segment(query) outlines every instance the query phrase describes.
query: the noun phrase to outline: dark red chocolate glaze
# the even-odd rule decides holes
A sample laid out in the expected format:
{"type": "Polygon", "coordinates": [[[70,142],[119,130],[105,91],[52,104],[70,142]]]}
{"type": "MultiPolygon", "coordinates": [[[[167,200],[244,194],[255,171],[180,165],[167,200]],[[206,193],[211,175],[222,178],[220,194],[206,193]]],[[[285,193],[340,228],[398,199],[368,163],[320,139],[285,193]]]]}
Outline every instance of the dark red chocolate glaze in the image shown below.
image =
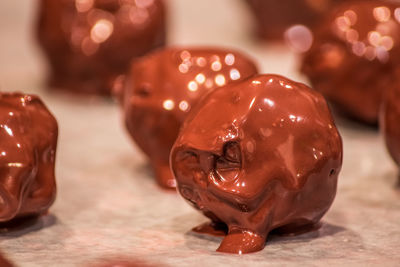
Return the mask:
{"type": "MultiPolygon", "coordinates": [[[[383,105],[381,111],[380,122],[380,126],[381,130],[384,135],[387,147],[390,153],[390,154],[400,168],[400,83],[395,83],[392,87],[388,88],[384,96],[383,105]]],[[[399,78],[400,72],[398,72],[397,77],[399,78]]]]}
{"type": "Polygon", "coordinates": [[[342,165],[342,142],[324,98],[317,92],[304,85],[276,75],[259,75],[239,83],[215,90],[204,98],[189,115],[182,128],[171,153],[171,167],[176,178],[178,190],[186,200],[212,220],[215,225],[226,223],[228,232],[217,251],[242,254],[258,251],[264,247],[268,233],[277,228],[293,231],[317,223],[330,207],[336,194],[337,180],[342,165]]]}
{"type": "Polygon", "coordinates": [[[341,111],[354,119],[370,124],[376,124],[378,119],[378,112],[384,90],[394,85],[394,70],[400,59],[400,3],[396,4],[383,1],[363,1],[350,1],[334,10],[321,24],[315,31],[314,39],[315,41],[311,48],[304,56],[302,67],[302,72],[308,76],[314,88],[319,91],[341,111]]]}
{"type": "Polygon", "coordinates": [[[56,187],[54,171],[58,129],[56,120],[37,96],[14,93],[0,93],[0,198],[0,222],[8,222],[13,219],[27,216],[38,215],[45,213],[54,201],[56,193],[56,187]]]}
{"type": "Polygon", "coordinates": [[[335,4],[345,0],[246,0],[250,7],[255,17],[257,33],[260,38],[271,40],[282,40],[286,30],[295,25],[301,24],[309,27],[319,22],[322,16],[335,4]]]}
{"type": "Polygon", "coordinates": [[[132,59],[141,56],[157,47],[163,46],[165,42],[165,12],[162,0],[140,0],[136,1],[104,0],[41,0],[38,27],[38,40],[48,59],[51,71],[49,85],[53,88],[60,88],[75,92],[106,95],[110,94],[114,79],[119,75],[126,72],[132,59]]]}
{"type": "Polygon", "coordinates": [[[238,52],[213,48],[168,48],[150,54],[134,63],[127,77],[122,98],[126,127],[136,143],[148,156],[155,171],[158,183],[162,186],[168,188],[175,188],[175,182],[169,167],[169,158],[170,150],[177,137],[180,127],[190,110],[205,93],[218,87],[244,79],[257,73],[256,67],[252,61],[238,52]]]}

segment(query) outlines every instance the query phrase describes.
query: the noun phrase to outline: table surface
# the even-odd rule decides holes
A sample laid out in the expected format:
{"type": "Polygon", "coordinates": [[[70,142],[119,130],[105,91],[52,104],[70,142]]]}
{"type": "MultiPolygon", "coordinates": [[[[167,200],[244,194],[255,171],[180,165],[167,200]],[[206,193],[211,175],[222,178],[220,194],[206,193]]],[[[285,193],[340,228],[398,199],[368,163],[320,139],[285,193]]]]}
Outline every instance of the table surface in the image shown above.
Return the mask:
{"type": "MultiPolygon", "coordinates": [[[[293,237],[271,237],[263,252],[240,256],[215,253],[221,239],[193,234],[191,228],[206,221],[205,217],[193,210],[174,192],[166,192],[156,186],[144,156],[131,142],[122,126],[120,112],[116,104],[108,99],[90,98],[81,98],[51,93],[44,90],[45,65],[41,54],[34,42],[32,24],[35,13],[35,1],[30,0],[0,1],[0,90],[16,90],[39,94],[58,119],[60,130],[57,165],[58,196],[48,215],[18,228],[0,229],[0,250],[19,266],[89,266],[104,259],[138,259],[151,263],[169,266],[264,266],[273,265],[286,266],[302,264],[313,266],[330,265],[375,265],[394,266],[400,264],[400,191],[397,186],[397,169],[387,154],[382,139],[377,130],[352,123],[338,120],[338,125],[344,140],[344,163],[340,178],[337,196],[332,207],[322,221],[322,227],[316,231],[293,237]]],[[[169,27],[169,44],[198,44],[221,45],[245,50],[258,61],[262,72],[278,73],[300,81],[306,81],[296,70],[298,57],[283,45],[261,44],[254,41],[250,34],[250,17],[240,0],[168,0],[170,16],[169,27]]]]}

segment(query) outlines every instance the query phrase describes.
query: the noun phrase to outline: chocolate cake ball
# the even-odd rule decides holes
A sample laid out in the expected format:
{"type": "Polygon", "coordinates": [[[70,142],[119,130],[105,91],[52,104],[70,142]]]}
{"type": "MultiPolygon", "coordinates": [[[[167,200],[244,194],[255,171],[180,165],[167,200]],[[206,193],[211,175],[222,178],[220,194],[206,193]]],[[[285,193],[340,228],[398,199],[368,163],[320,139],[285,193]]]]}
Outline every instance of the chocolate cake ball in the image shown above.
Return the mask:
{"type": "Polygon", "coordinates": [[[0,175],[0,223],[10,222],[11,220],[22,217],[39,215],[45,213],[52,204],[55,198],[56,192],[55,173],[54,175],[56,149],[58,132],[58,128],[56,120],[37,96],[14,93],[0,93],[0,164],[1,168],[0,175]]]}
{"type": "Polygon", "coordinates": [[[256,24],[257,33],[259,37],[268,40],[282,40],[286,31],[290,28],[296,25],[302,25],[308,27],[318,24],[322,16],[336,4],[345,0],[246,0],[250,7],[254,15],[256,24]]]}
{"type": "Polygon", "coordinates": [[[157,47],[163,46],[165,42],[165,13],[163,0],[40,0],[40,11],[37,31],[39,42],[48,60],[50,68],[50,74],[49,85],[53,88],[59,88],[82,93],[106,95],[110,94],[114,79],[127,70],[132,59],[143,55],[157,47]]]}
{"type": "MultiPolygon", "coordinates": [[[[400,167],[400,83],[397,83],[392,86],[386,90],[381,111],[380,122],[380,127],[385,139],[387,147],[392,157],[400,167]]],[[[397,72],[397,77],[400,77],[400,71],[397,72]]]]}
{"type": "Polygon", "coordinates": [[[125,124],[130,134],[136,143],[148,156],[158,181],[161,186],[168,188],[175,188],[175,182],[169,167],[169,156],[170,150],[177,137],[180,127],[191,109],[204,94],[216,88],[244,79],[257,73],[256,67],[250,59],[238,52],[214,48],[169,48],[154,52],[134,62],[127,76],[122,94],[120,98],[122,102],[125,124]]]}
{"type": "Polygon", "coordinates": [[[304,56],[301,70],[309,78],[314,89],[318,90],[332,102],[338,110],[350,117],[369,124],[376,124],[378,119],[378,112],[384,90],[393,86],[395,77],[394,68],[399,65],[400,59],[400,2],[378,1],[348,1],[330,14],[315,31],[314,38],[314,43],[311,48],[304,56]]]}
{"type": "MultiPolygon", "coordinates": [[[[180,194],[193,206],[211,219],[210,229],[218,225],[226,225],[228,231],[217,251],[239,254],[253,252],[263,249],[268,233],[275,228],[284,233],[295,232],[317,223],[330,207],[335,197],[338,177],[342,163],[342,141],[324,98],[317,92],[304,85],[276,75],[259,75],[236,84],[217,89],[205,97],[188,116],[173,147],[171,154],[171,165],[180,194]]],[[[195,231],[202,232],[197,227],[195,231]]]]}

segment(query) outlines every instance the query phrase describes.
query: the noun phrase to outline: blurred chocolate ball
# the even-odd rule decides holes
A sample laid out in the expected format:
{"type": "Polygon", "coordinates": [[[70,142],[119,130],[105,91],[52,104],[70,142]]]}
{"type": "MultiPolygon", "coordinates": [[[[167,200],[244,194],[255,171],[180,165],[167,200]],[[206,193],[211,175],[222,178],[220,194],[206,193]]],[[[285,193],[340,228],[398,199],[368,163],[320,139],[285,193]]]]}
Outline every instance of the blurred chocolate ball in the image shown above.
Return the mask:
{"type": "Polygon", "coordinates": [[[162,187],[175,188],[175,182],[169,167],[169,158],[170,150],[175,141],[181,126],[189,112],[202,96],[216,88],[245,79],[257,73],[257,68],[249,58],[238,52],[214,48],[195,48],[169,48],[152,53],[134,62],[125,80],[125,84],[120,96],[122,103],[126,126],[130,134],[136,143],[149,157],[158,182],[162,187]]]}
{"type": "Polygon", "coordinates": [[[40,4],[37,30],[38,40],[48,60],[50,69],[49,86],[53,88],[59,88],[76,92],[92,94],[109,95],[115,78],[126,71],[132,59],[143,55],[157,47],[163,46],[165,42],[165,13],[163,0],[40,0],[40,4]]]}
{"type": "Polygon", "coordinates": [[[304,54],[301,70],[310,80],[313,87],[324,95],[341,112],[354,119],[370,124],[377,124],[378,114],[383,92],[394,85],[395,81],[394,68],[400,64],[400,3],[385,1],[349,1],[331,12],[315,30],[314,42],[310,50],[304,54]]]}

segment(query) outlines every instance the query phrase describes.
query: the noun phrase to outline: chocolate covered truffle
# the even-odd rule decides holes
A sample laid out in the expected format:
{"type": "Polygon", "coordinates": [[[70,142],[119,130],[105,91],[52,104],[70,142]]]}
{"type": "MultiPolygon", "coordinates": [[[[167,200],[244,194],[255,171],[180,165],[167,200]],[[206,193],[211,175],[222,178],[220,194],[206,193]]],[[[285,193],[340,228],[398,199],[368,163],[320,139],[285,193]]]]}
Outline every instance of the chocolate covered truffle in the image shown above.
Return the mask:
{"type": "Polygon", "coordinates": [[[204,98],[189,115],[183,126],[171,152],[171,165],[177,184],[178,190],[183,197],[212,221],[211,226],[226,225],[228,231],[217,251],[239,254],[259,251],[264,247],[268,233],[275,228],[283,232],[295,232],[317,223],[330,207],[335,197],[338,177],[342,162],[342,141],[324,98],[317,92],[304,85],[276,75],[259,75],[239,83],[215,90],[204,98]]]}
{"type": "MultiPolygon", "coordinates": [[[[398,166],[400,166],[400,84],[396,82],[396,84],[386,90],[381,111],[380,122],[380,127],[385,139],[387,147],[393,159],[394,159],[398,166]]],[[[400,72],[399,70],[397,77],[400,77],[400,72]]]]}
{"type": "Polygon", "coordinates": [[[8,222],[14,219],[29,216],[35,216],[45,213],[52,204],[55,198],[56,190],[55,176],[54,172],[56,147],[57,143],[58,129],[57,123],[55,119],[38,97],[31,95],[26,95],[15,93],[0,93],[0,164],[1,168],[0,193],[0,223],[8,222]]]}
{"type": "Polygon", "coordinates": [[[378,119],[378,112],[384,90],[394,85],[394,68],[400,63],[400,3],[385,1],[350,1],[337,8],[328,16],[315,31],[314,38],[314,43],[311,48],[304,56],[302,64],[302,72],[308,76],[314,88],[319,91],[331,101],[339,111],[350,117],[369,124],[376,124],[378,119]]]}
{"type": "Polygon", "coordinates": [[[132,59],[141,56],[155,48],[162,46],[165,42],[165,13],[163,0],[40,0],[40,9],[38,25],[38,36],[39,42],[48,60],[50,68],[49,85],[53,88],[60,88],[75,92],[106,95],[110,94],[115,78],[126,71],[132,59]]]}
{"type": "Polygon", "coordinates": [[[309,27],[319,22],[322,16],[335,4],[344,0],[246,0],[250,7],[254,15],[256,24],[257,33],[259,37],[268,40],[282,40],[286,31],[292,27],[298,25],[309,27]]]}
{"type": "Polygon", "coordinates": [[[168,48],[150,54],[135,62],[125,80],[124,88],[121,96],[126,127],[137,145],[146,153],[150,160],[158,182],[162,187],[175,188],[175,182],[169,167],[169,156],[170,150],[177,137],[180,127],[190,110],[204,94],[218,87],[244,79],[257,73],[256,67],[250,59],[238,52],[213,48],[168,48]]]}

